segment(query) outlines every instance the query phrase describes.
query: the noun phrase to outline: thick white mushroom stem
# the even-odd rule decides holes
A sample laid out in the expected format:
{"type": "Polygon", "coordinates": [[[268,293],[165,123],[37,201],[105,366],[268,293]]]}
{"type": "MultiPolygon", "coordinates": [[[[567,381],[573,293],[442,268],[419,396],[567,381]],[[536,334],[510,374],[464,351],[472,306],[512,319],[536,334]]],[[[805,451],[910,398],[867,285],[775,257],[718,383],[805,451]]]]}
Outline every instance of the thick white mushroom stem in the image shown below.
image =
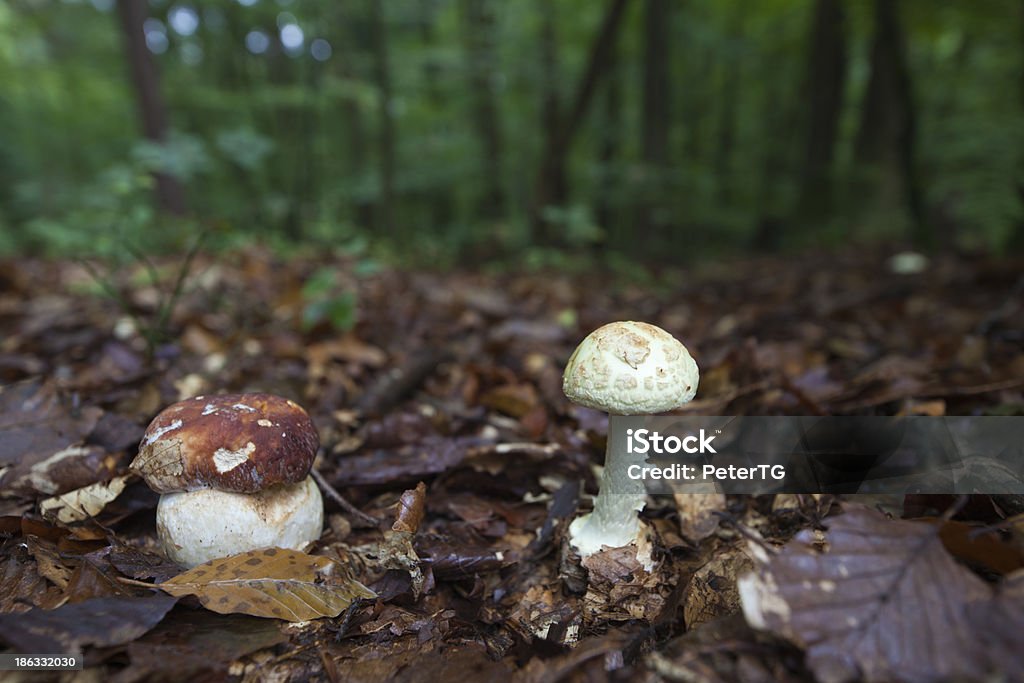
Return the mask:
{"type": "Polygon", "coordinates": [[[613,428],[614,421],[610,419],[606,450],[605,463],[593,511],[574,520],[569,527],[570,543],[584,558],[606,547],[618,548],[634,543],[638,548],[637,558],[648,572],[653,566],[645,527],[637,515],[646,505],[646,491],[641,481],[630,478],[627,472],[629,461],[625,434],[613,428]]]}

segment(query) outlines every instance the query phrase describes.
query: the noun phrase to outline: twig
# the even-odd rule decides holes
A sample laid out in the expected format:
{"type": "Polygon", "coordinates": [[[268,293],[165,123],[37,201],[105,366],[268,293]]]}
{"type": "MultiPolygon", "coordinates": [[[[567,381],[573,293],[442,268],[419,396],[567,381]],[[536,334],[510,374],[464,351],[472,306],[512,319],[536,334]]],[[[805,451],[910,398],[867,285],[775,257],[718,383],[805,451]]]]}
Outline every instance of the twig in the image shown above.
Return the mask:
{"type": "Polygon", "coordinates": [[[143,587],[151,589],[160,589],[161,584],[155,583],[149,583],[132,579],[125,577],[115,577],[118,582],[134,586],[143,587]]]}
{"type": "Polygon", "coordinates": [[[430,348],[420,352],[400,366],[378,378],[359,399],[357,407],[360,413],[367,418],[388,413],[409,394],[413,392],[439,365],[452,357],[450,352],[444,349],[430,348]]]}
{"type": "Polygon", "coordinates": [[[377,527],[379,524],[379,520],[361,511],[343,497],[324,477],[315,466],[311,470],[311,474],[316,482],[327,497],[331,499],[361,522],[372,527],[377,527]]]}
{"type": "Polygon", "coordinates": [[[1024,378],[1010,378],[1010,379],[972,386],[950,387],[934,385],[911,389],[891,391],[866,399],[841,403],[836,406],[836,410],[842,412],[854,411],[873,407],[886,403],[912,398],[931,397],[970,396],[1024,387],[1024,378]]]}

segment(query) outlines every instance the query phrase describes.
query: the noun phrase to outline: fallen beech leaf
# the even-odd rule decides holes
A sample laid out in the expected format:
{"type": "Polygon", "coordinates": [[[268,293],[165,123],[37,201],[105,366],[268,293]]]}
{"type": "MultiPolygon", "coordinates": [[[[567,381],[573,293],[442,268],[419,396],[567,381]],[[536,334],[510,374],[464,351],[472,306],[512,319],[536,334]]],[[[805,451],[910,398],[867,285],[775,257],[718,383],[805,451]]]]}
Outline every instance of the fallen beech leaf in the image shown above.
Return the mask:
{"type": "Polygon", "coordinates": [[[240,613],[261,617],[282,619],[294,622],[338,615],[356,599],[376,597],[373,592],[353,579],[334,575],[341,568],[332,559],[281,548],[267,548],[209,561],[156,586],[173,596],[195,595],[206,609],[223,614],[240,613]]]}
{"type": "Polygon", "coordinates": [[[98,515],[108,503],[115,499],[124,489],[130,475],[123,475],[106,482],[99,482],[41,501],[40,510],[43,516],[67,524],[84,521],[98,515]]]}
{"type": "Polygon", "coordinates": [[[758,570],[739,579],[739,588],[744,614],[751,627],[773,631],[806,649],[808,665],[820,681],[844,681],[859,677],[866,681],[909,681],[1012,679],[1024,666],[1020,634],[1024,633],[1024,602],[1017,592],[1001,591],[998,595],[978,577],[955,561],[945,550],[936,525],[893,520],[862,506],[846,506],[844,515],[828,520],[827,550],[818,550],[811,532],[802,532],[777,554],[769,555],[762,546],[750,544],[758,570]]]}

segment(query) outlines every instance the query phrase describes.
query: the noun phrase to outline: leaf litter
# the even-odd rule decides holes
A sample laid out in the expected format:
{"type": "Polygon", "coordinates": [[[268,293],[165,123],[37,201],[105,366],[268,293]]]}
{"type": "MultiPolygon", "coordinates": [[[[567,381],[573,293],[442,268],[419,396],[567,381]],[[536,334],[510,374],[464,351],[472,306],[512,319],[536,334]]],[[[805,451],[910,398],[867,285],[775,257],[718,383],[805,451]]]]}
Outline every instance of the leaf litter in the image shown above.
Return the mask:
{"type": "MultiPolygon", "coordinates": [[[[257,247],[227,256],[201,256],[169,321],[170,342],[147,360],[145,342],[116,304],[75,288],[75,269],[59,262],[6,261],[0,338],[0,639],[10,647],[79,648],[96,676],[123,681],[167,679],[160,658],[178,660],[181,676],[353,680],[513,677],[523,681],[616,680],[932,680],[1002,671],[1013,681],[1024,643],[1022,537],[1015,500],[975,494],[953,519],[935,520],[957,500],[919,495],[883,502],[886,510],[918,521],[871,516],[830,497],[703,496],[651,502],[644,514],[655,538],[658,566],[650,575],[614,554],[581,565],[565,544],[565,528],[593,492],[606,434],[606,416],[568,404],[561,395],[561,369],[578,339],[613,319],[646,319],[678,334],[699,361],[702,375],[699,396],[684,412],[699,414],[1024,414],[1024,306],[1007,296],[1019,279],[1019,263],[942,256],[924,274],[894,275],[880,253],[760,258],[704,270],[652,272],[643,286],[595,274],[380,271],[362,276],[350,258],[330,256],[284,261],[257,247]],[[321,433],[323,479],[361,512],[359,516],[327,497],[325,535],[286,571],[275,562],[222,566],[220,579],[206,582],[162,558],[152,530],[156,497],[135,479],[123,479],[145,425],[165,405],[199,393],[270,390],[307,406],[321,433]],[[358,311],[356,325],[345,333],[303,323],[302,283],[326,267],[339,272],[358,311]],[[742,617],[738,579],[752,564],[768,608],[756,631],[742,617]],[[877,575],[830,578],[841,561],[857,568],[871,556],[877,575]],[[746,538],[783,550],[757,556],[746,538]],[[284,620],[272,612],[280,593],[292,614],[284,620]],[[857,627],[874,639],[845,646],[857,627]]],[[[125,299],[145,312],[146,298],[125,299]]]]}

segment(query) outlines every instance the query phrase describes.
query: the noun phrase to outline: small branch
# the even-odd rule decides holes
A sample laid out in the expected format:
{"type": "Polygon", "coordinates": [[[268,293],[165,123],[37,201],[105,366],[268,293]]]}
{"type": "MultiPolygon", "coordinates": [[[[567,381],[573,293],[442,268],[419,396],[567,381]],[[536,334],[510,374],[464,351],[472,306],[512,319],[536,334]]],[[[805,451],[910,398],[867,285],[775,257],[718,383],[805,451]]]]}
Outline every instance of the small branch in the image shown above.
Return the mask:
{"type": "Polygon", "coordinates": [[[311,470],[311,474],[316,482],[327,497],[335,502],[361,522],[372,527],[377,527],[379,524],[379,520],[361,511],[348,501],[327,481],[319,470],[314,467],[311,470]]]}
{"type": "Polygon", "coordinates": [[[442,349],[430,348],[416,354],[401,366],[379,377],[360,398],[357,406],[360,413],[365,417],[373,417],[388,413],[408,395],[414,391],[437,367],[441,363],[445,362],[451,358],[451,352],[442,349]]]}
{"type": "Polygon", "coordinates": [[[125,577],[116,577],[117,581],[124,584],[152,589],[160,589],[161,584],[149,583],[132,579],[125,577]]]}

